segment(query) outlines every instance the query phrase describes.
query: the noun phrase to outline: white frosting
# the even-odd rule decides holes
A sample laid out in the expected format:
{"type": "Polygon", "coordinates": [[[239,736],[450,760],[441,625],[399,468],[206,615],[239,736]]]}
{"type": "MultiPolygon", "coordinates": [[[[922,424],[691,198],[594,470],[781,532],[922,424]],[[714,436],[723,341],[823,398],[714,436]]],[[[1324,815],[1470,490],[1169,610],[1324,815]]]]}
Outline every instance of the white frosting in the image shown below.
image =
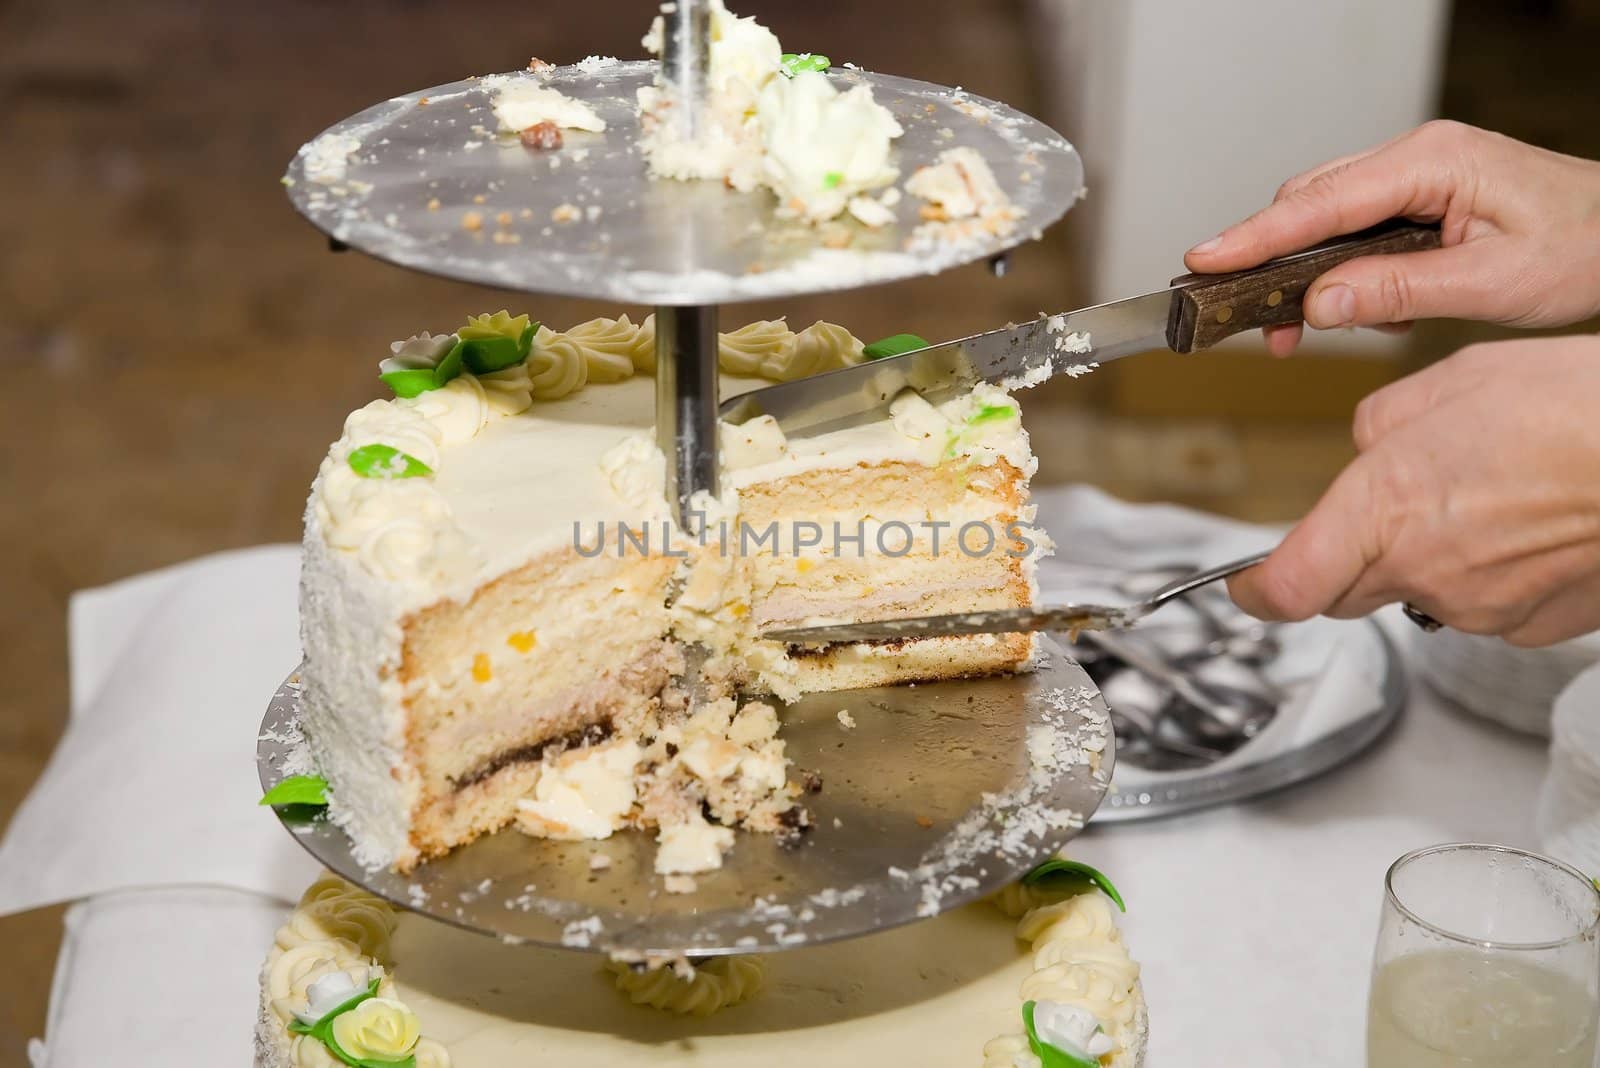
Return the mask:
{"type": "Polygon", "coordinates": [[[543,768],[531,799],[518,801],[520,827],[539,836],[563,840],[604,839],[623,826],[636,800],[634,771],[643,753],[637,743],[628,739],[575,751],[543,768]]]}
{"type": "Polygon", "coordinates": [[[659,846],[655,860],[655,871],[661,875],[698,873],[717,869],[721,866],[723,853],[732,847],[734,837],[733,832],[725,827],[715,826],[696,816],[690,820],[661,827],[657,840],[659,846]]]}
{"type": "Polygon", "coordinates": [[[511,75],[495,75],[482,79],[483,88],[493,93],[493,111],[502,131],[516,133],[543,122],[549,122],[559,127],[603,133],[607,125],[590,106],[544,85],[536,75],[520,73],[511,75]]]}
{"type": "Polygon", "coordinates": [[[761,92],[757,112],[764,152],[763,177],[779,198],[780,212],[822,221],[838,215],[854,197],[892,182],[899,172],[889,163],[891,142],[904,131],[888,110],[874,100],[870,86],[858,85],[841,94],[823,72],[803,71],[792,77],[771,78],[761,92]]]}

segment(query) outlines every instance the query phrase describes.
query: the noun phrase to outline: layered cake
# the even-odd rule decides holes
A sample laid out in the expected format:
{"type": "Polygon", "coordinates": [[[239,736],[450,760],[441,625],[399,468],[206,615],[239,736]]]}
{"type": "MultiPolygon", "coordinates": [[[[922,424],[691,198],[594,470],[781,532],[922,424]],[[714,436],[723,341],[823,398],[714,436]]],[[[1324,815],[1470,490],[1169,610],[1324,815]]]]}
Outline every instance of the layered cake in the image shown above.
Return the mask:
{"type": "Polygon", "coordinates": [[[256,1041],[257,1068],[337,1068],[341,1065],[485,1068],[576,1062],[601,1066],[641,1063],[693,1066],[896,1064],[981,1064],[986,1068],[1140,1068],[1146,1043],[1147,1016],[1138,973],[1119,932],[1114,901],[1084,879],[1069,878],[1014,885],[988,903],[975,903],[920,924],[848,942],[798,949],[767,957],[723,957],[691,967],[638,970],[575,953],[499,944],[392,907],[331,875],[314,884],[279,932],[263,969],[256,1041]]]}
{"type": "MultiPolygon", "coordinates": [[[[989,385],[938,404],[907,391],[878,422],[792,441],[769,417],[722,428],[721,491],[697,502],[704,522],[697,537],[676,526],[664,492],[665,461],[654,440],[654,324],[618,316],[557,331],[503,312],[475,317],[456,331],[396,342],[380,373],[392,396],[354,411],[320,467],[306,511],[302,584],[303,724],[316,770],[328,780],[331,816],[347,830],[363,862],[402,870],[508,824],[551,837],[596,838],[630,826],[659,835],[658,872],[678,876],[717,867],[736,827],[796,834],[807,822],[779,735],[781,703],[802,693],[1012,671],[1027,667],[1034,645],[1029,635],[949,637],[795,650],[761,638],[764,629],[812,622],[992,609],[1031,604],[1034,557],[1048,546],[1025,499],[1034,463],[1015,399],[989,385]],[[687,642],[712,653],[691,707],[681,686],[687,642]]],[[[794,333],[782,320],[756,322],[721,335],[722,396],[863,361],[864,345],[846,329],[823,321],[794,333]]]]}

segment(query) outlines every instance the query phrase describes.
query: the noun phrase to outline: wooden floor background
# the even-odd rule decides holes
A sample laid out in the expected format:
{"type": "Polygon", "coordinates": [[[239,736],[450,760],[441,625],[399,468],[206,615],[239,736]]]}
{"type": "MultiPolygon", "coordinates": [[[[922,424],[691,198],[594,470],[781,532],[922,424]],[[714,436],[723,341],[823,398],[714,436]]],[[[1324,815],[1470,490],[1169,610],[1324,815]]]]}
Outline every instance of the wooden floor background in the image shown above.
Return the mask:
{"type": "MultiPolygon", "coordinates": [[[[646,3],[563,5],[509,0],[199,3],[194,0],[0,0],[0,374],[0,493],[0,829],[37,776],[61,731],[66,709],[65,606],[69,592],[222,548],[296,539],[306,486],[345,413],[377,394],[374,367],[388,340],[506,305],[560,326],[618,308],[567,300],[526,301],[414,275],[350,255],[336,256],[290,212],[277,179],[297,145],[336,119],[400,90],[523,65],[531,53],[562,63],[593,53],[636,56],[646,3]]],[[[1172,499],[1256,519],[1287,519],[1301,512],[1349,455],[1347,413],[1364,392],[1472,335],[1455,328],[1424,333],[1407,360],[1274,363],[1248,353],[1187,365],[1159,357],[1119,365],[1082,381],[1053,383],[1026,400],[1044,481],[1087,477],[1129,497],[1172,499]]],[[[813,0],[803,5],[746,0],[784,39],[877,69],[946,82],[1039,111],[1019,0],[813,0]]],[[[1565,149],[1598,156],[1592,28],[1553,3],[1508,5],[1462,0],[1450,55],[1445,111],[1565,149]]],[[[1072,305],[1071,249],[1059,233],[1019,254],[1003,281],[975,268],[879,290],[733,310],[727,319],[786,314],[799,326],[826,315],[869,337],[907,330],[942,338],[1072,305]]],[[[40,1034],[59,933],[59,909],[0,920],[0,1068],[25,1065],[25,1039],[40,1034]]]]}

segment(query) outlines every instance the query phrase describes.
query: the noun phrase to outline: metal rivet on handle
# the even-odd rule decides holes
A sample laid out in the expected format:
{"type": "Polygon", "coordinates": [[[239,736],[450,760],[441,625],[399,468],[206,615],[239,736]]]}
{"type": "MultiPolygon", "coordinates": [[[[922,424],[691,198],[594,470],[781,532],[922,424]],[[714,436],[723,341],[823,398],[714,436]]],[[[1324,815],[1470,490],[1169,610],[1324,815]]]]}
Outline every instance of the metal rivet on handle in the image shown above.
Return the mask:
{"type": "Polygon", "coordinates": [[[1266,302],[1269,307],[1278,307],[1282,302],[1284,293],[1280,290],[1273,290],[1266,299],[1266,302]]]}
{"type": "Polygon", "coordinates": [[[1230,305],[1223,305],[1217,309],[1215,316],[1217,323],[1226,323],[1232,318],[1233,310],[1230,305]]]}

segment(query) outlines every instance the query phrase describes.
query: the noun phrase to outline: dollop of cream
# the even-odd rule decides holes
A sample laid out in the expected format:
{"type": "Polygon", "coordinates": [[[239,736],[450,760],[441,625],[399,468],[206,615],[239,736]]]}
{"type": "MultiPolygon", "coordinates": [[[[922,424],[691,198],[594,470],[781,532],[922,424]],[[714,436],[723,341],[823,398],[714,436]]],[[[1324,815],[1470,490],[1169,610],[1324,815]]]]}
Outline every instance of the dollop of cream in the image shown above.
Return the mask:
{"type": "Polygon", "coordinates": [[[498,415],[516,415],[526,410],[532,405],[532,383],[526,360],[507,368],[479,376],[477,380],[483,388],[488,404],[498,415]]]}
{"type": "Polygon", "coordinates": [[[787,367],[793,358],[796,336],[783,319],[754,321],[733,331],[719,334],[719,363],[722,370],[731,374],[747,376],[776,377],[777,369],[787,367]],[[772,374],[764,374],[764,369],[772,370],[772,374]]]}
{"type": "Polygon", "coordinates": [[[581,346],[567,336],[541,326],[536,335],[532,351],[527,361],[530,377],[532,398],[539,400],[555,400],[566,396],[583,387],[588,382],[588,365],[581,346]]]}
{"type": "Polygon", "coordinates": [[[424,392],[413,398],[395,400],[396,407],[414,411],[437,431],[440,444],[447,447],[462,444],[476,436],[494,413],[484,387],[476,376],[463,373],[441,388],[424,392]]]}
{"type": "Polygon", "coordinates": [[[601,456],[600,465],[618,499],[632,510],[642,511],[665,498],[665,458],[649,434],[642,432],[628,436],[601,456]]]}
{"type": "Polygon", "coordinates": [[[747,1000],[759,993],[764,984],[765,965],[762,958],[750,956],[712,958],[693,967],[692,973],[686,976],[669,967],[636,970],[628,964],[612,961],[605,965],[615,978],[616,987],[635,1004],[673,1013],[703,1017],[747,1000]]]}
{"type": "Polygon", "coordinates": [[[719,434],[722,446],[722,466],[729,471],[744,470],[781,460],[787,451],[787,438],[775,418],[769,415],[762,415],[737,426],[722,422],[719,434]]]}
{"type": "MultiPolygon", "coordinates": [[[[625,314],[615,319],[597,318],[581,323],[565,332],[564,337],[578,346],[586,365],[588,380],[600,383],[621,381],[632,376],[635,371],[635,353],[640,327],[634,325],[625,314]]],[[[653,354],[653,328],[651,344],[653,354]]]]}
{"type": "Polygon", "coordinates": [[[770,376],[782,381],[788,381],[861,363],[864,359],[862,342],[843,326],[819,320],[797,334],[789,362],[782,367],[772,366],[770,376]]]}
{"type": "Polygon", "coordinates": [[[656,874],[694,874],[717,869],[722,865],[722,854],[732,847],[734,835],[728,827],[711,825],[697,814],[681,822],[663,825],[657,837],[658,849],[654,864],[656,874]]]}
{"type": "Polygon", "coordinates": [[[532,797],[518,800],[517,828],[537,837],[569,841],[606,838],[624,825],[636,801],[635,770],[643,753],[639,745],[629,739],[567,753],[542,769],[532,797]]]}
{"type": "Polygon", "coordinates": [[[790,78],[772,78],[762,90],[757,111],[764,151],[763,176],[778,197],[780,213],[818,221],[835,218],[853,198],[893,182],[899,172],[890,162],[891,142],[904,132],[894,115],[874,100],[870,86],[859,85],[841,93],[823,72],[803,71],[790,78]]]}
{"type": "Polygon", "coordinates": [[[1136,986],[1139,970],[1122,944],[1111,903],[1100,894],[1083,894],[1031,911],[1018,923],[1018,936],[1033,943],[1035,971],[1022,983],[1021,994],[1024,1000],[1049,1001],[1078,1006],[1092,1013],[1105,1033],[1120,1046],[1126,1041],[1137,1010],[1138,1000],[1136,986]]]}

